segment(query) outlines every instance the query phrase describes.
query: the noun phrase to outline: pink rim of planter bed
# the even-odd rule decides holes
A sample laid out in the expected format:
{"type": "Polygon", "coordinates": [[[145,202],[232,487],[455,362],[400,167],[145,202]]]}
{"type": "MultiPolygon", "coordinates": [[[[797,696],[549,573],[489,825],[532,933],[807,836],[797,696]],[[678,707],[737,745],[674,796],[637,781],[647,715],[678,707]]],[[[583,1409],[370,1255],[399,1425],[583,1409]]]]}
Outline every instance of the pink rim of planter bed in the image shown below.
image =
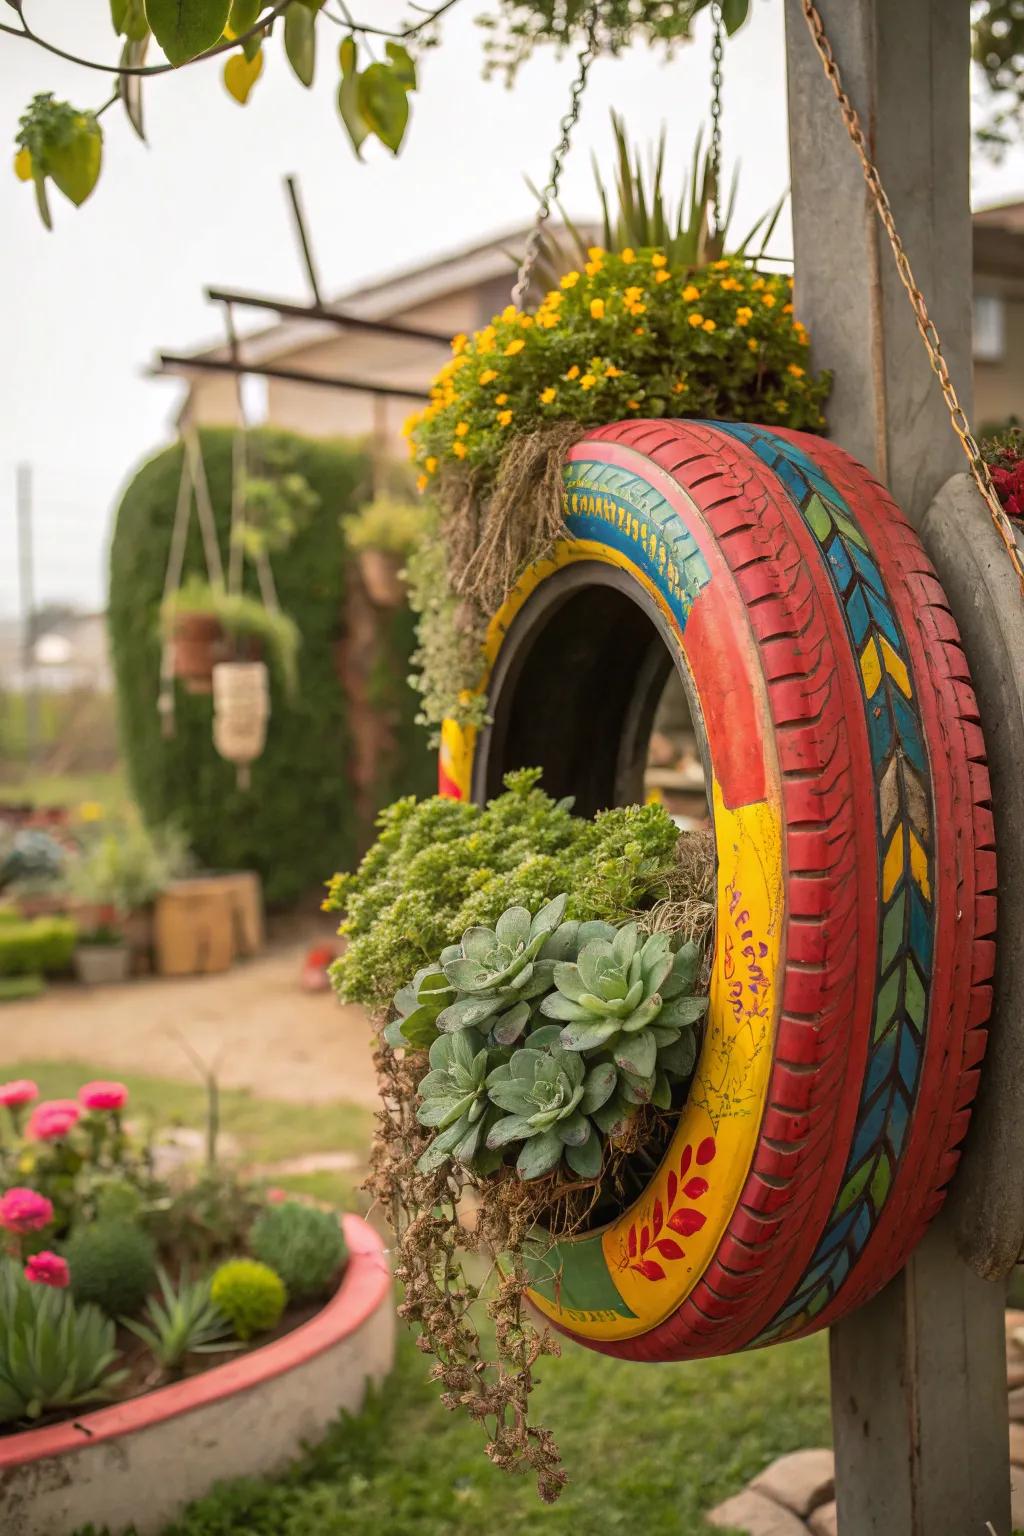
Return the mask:
{"type": "Polygon", "coordinates": [[[326,1306],[314,1317],[285,1336],[242,1357],[192,1378],[52,1426],[25,1431],[0,1439],[0,1470],[62,1455],[115,1440],[250,1389],[306,1363],[358,1330],[388,1297],[392,1280],[380,1237],[358,1216],[346,1215],[341,1219],[350,1257],[340,1286],[326,1306]]]}

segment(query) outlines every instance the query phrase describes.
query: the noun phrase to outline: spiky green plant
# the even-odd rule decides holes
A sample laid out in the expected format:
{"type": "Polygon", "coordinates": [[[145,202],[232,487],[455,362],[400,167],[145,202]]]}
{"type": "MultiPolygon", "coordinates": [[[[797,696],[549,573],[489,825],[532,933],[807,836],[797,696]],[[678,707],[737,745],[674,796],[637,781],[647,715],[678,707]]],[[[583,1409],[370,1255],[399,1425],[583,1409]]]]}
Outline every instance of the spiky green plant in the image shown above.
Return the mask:
{"type": "MultiPolygon", "coordinates": [[[[785,197],[763,214],[741,240],[730,239],[729,230],[734,217],[738,186],[738,171],[734,174],[722,211],[722,224],[715,230],[712,217],[717,188],[712,149],[704,147],[702,132],[697,134],[690,167],[675,207],[665,186],[666,132],[664,126],[645,166],[641,153],[630,145],[624,118],[611,111],[616,157],[616,176],[611,192],[605,184],[596,156],[593,160],[594,176],[602,212],[598,244],[610,252],[656,248],[664,251],[671,265],[701,267],[726,255],[762,259],[780,217],[785,197]]],[[[560,276],[570,267],[587,264],[589,248],[596,244],[592,233],[579,230],[559,205],[565,234],[544,240],[537,278],[542,287],[556,287],[560,276]]]]}
{"type": "Polygon", "coordinates": [[[652,1102],[667,1109],[671,1103],[671,1079],[691,1071],[697,1049],[692,1027],[706,1011],[708,998],[692,996],[699,960],[696,945],[685,945],[673,956],[669,936],[659,932],[644,938],[635,922],[620,928],[613,938],[598,938],[582,946],[576,962],[561,962],[554,967],[555,991],[541,1001],[540,1013],[564,1024],[560,1038],[561,1047],[569,1052],[608,1052],[621,1072],[623,1093],[631,1103],[652,1102]]]}
{"type": "Polygon", "coordinates": [[[211,1354],[235,1350],[241,1346],[228,1339],[232,1327],[212,1301],[209,1279],[192,1281],[186,1271],[180,1276],[177,1288],[162,1266],[157,1273],[160,1296],[149,1299],[144,1321],[125,1318],[121,1323],[142,1341],[162,1371],[170,1374],[180,1370],[187,1355],[193,1353],[211,1354]]]}
{"type": "Polygon", "coordinates": [[[68,1292],[47,1285],[27,1283],[17,1263],[7,1259],[0,1262],[0,1424],[37,1420],[46,1412],[113,1397],[127,1372],[111,1369],[117,1359],[114,1324],[94,1305],[76,1306],[68,1292]]]}
{"type": "Polygon", "coordinates": [[[604,1061],[588,1068],[580,1055],[551,1044],[544,1050],[528,1043],[488,1075],[486,1085],[487,1098],[505,1113],[494,1123],[486,1138],[490,1150],[502,1149],[515,1142],[523,1142],[515,1167],[521,1178],[530,1180],[555,1170],[564,1155],[571,1170],[583,1178],[596,1178],[602,1167],[602,1138],[590,1119],[608,1103],[616,1089],[618,1073],[614,1063],[604,1061]]]}

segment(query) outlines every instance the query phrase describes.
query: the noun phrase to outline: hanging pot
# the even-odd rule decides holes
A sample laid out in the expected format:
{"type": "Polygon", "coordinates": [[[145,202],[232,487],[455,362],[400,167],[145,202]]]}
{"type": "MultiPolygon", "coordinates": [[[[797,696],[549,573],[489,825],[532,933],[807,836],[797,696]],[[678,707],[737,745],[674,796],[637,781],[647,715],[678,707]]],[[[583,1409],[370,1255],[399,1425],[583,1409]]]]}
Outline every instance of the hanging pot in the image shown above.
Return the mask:
{"type": "Polygon", "coordinates": [[[268,668],[264,662],[218,662],[211,670],[214,702],[213,737],[215,748],[221,757],[237,766],[239,787],[247,788],[249,781],[248,767],[264,750],[270,707],[268,668]]]}
{"type": "Polygon", "coordinates": [[[359,551],[358,560],[362,581],[372,602],[379,607],[392,608],[402,606],[405,601],[406,589],[400,574],[405,561],[402,556],[371,548],[359,551]]]}
{"type": "Polygon", "coordinates": [[[201,612],[178,613],[173,618],[171,640],[173,675],[182,681],[187,691],[194,694],[210,694],[212,672],[222,648],[223,631],[219,621],[213,614],[201,612]]]}

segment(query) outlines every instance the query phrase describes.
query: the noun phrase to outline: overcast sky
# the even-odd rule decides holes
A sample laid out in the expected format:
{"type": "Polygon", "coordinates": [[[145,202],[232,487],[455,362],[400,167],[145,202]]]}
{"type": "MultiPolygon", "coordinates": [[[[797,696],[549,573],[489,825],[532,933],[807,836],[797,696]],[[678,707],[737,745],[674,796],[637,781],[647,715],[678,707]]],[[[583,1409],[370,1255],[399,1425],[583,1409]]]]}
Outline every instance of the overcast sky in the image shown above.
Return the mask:
{"type": "MultiPolygon", "coordinates": [[[[481,35],[472,18],[488,5],[465,0],[445,22],[443,44],[425,59],[406,145],[397,161],[377,146],[358,164],[335,114],[336,60],[323,48],[318,82],[308,93],[290,75],[277,39],[268,50],[268,66],[245,111],[226,97],[216,62],[157,79],[146,88],[147,149],[112,108],[107,114],[103,177],[90,203],[76,211],[54,192],[55,232],[42,230],[30,187],[14,180],[7,150],[0,165],[0,617],[16,611],[14,477],[20,459],[34,466],[37,597],[95,604],[103,601],[107,541],[118,490],[140,459],[166,440],[181,386],[143,376],[156,349],[185,350],[218,336],[218,315],[203,302],[202,287],[219,283],[304,298],[302,272],[282,192],[282,176],[299,173],[325,290],[331,294],[529,219],[534,205],[522,176],[543,183],[574,63],[545,51],[523,68],[513,92],[481,79],[481,35]]],[[[647,140],[669,123],[671,168],[681,177],[709,103],[707,22],[670,64],[645,49],[595,64],[565,182],[565,202],[577,217],[593,212],[590,150],[608,158],[610,108],[624,112],[634,139],[647,140]]],[[[751,222],[787,185],[782,9],[777,0],[757,0],[753,22],[727,47],[724,121],[727,165],[743,162],[738,223],[751,222]]],[[[0,34],[0,133],[10,142],[18,115],[35,91],[50,90],[82,106],[97,106],[106,96],[104,76],[86,74],[26,44],[0,34]]],[[[35,30],[94,58],[116,58],[106,0],[27,0],[35,30]]],[[[977,167],[976,202],[1024,193],[1024,152],[999,167],[977,167]]],[[[398,20],[405,7],[393,0],[352,0],[361,19],[398,20]]]]}

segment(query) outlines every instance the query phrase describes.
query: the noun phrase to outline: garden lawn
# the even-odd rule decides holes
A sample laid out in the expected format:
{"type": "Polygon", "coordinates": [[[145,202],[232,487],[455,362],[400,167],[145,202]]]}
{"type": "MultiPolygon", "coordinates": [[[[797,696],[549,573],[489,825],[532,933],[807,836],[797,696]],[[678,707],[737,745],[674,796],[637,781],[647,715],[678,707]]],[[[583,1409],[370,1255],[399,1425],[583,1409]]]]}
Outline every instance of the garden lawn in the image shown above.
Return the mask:
{"type": "Polygon", "coordinates": [[[536,1394],[537,1418],[556,1432],[571,1481],[557,1506],[540,1504],[531,1478],[508,1478],[485,1461],[481,1429],[439,1405],[436,1388],[426,1380],[429,1363],[402,1330],[395,1372],[360,1417],[335,1426],[324,1442],[280,1480],[230,1483],[191,1507],[163,1536],[491,1536],[711,1536],[702,1515],[778,1455],[798,1448],[830,1444],[826,1346],[822,1338],[727,1359],[657,1367],[612,1361],[567,1344],[562,1358],[544,1362],[542,1384],[536,1394]]]}
{"type": "MultiPolygon", "coordinates": [[[[358,1193],[372,1133],[372,1112],[345,1102],[306,1105],[257,1097],[245,1090],[221,1089],[219,1095],[220,1129],[236,1143],[241,1162],[267,1170],[268,1182],[350,1209],[365,1209],[365,1198],[358,1193]],[[272,1166],[286,1160],[350,1151],[359,1162],[352,1170],[277,1173],[272,1166]]],[[[206,1089],[200,1081],[186,1082],[138,1074],[122,1074],[118,1077],[129,1089],[128,1119],[160,1129],[183,1127],[200,1132],[205,1128],[207,1108],[206,1089]]],[[[3,1068],[4,1079],[30,1078],[38,1083],[42,1098],[73,1098],[84,1081],[110,1076],[109,1071],[87,1063],[24,1060],[3,1068]]]]}

